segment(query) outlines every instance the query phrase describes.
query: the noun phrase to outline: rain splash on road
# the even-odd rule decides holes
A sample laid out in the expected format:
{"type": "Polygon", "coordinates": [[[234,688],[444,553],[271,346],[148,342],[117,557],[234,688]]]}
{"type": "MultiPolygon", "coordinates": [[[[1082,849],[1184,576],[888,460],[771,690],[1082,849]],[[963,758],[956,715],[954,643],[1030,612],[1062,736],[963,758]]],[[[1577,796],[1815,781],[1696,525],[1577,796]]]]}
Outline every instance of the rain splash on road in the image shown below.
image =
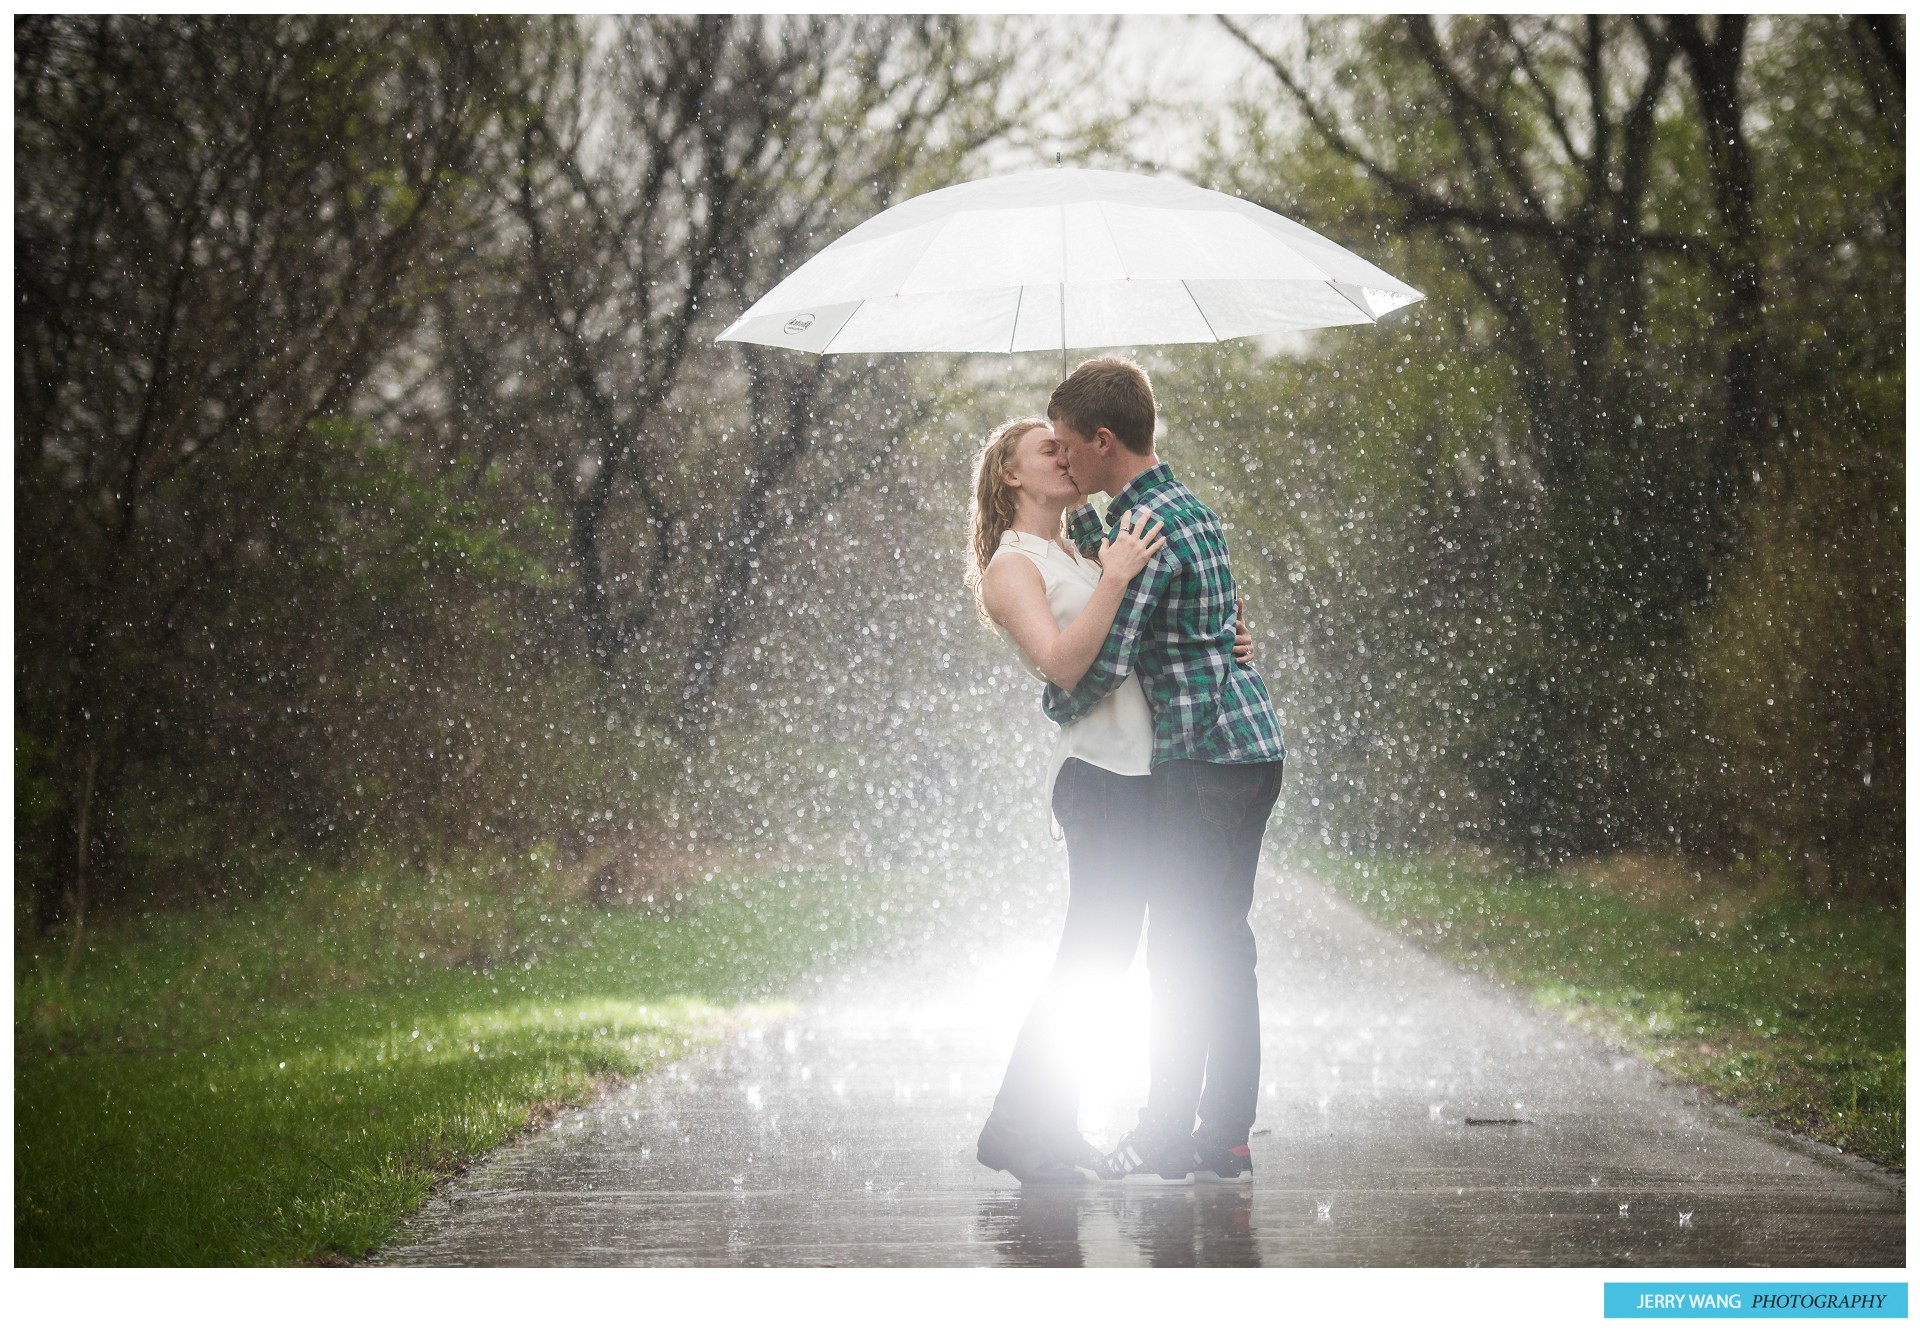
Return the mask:
{"type": "MultiPolygon", "coordinates": [[[[420,1265],[776,1265],[1903,1266],[1906,1256],[1901,1182],[1711,1107],[1499,988],[1420,953],[1308,880],[1279,876],[1266,882],[1254,919],[1260,937],[1265,1069],[1253,1186],[1022,1188],[973,1162],[972,1147],[1024,1010],[1046,968],[1049,940],[936,941],[811,998],[793,1013],[656,1072],[498,1154],[441,1190],[381,1262],[420,1265]]],[[[1103,1002],[1082,1126],[1101,1145],[1128,1129],[1144,1088],[1145,983],[1138,971],[1103,1002]]]]}

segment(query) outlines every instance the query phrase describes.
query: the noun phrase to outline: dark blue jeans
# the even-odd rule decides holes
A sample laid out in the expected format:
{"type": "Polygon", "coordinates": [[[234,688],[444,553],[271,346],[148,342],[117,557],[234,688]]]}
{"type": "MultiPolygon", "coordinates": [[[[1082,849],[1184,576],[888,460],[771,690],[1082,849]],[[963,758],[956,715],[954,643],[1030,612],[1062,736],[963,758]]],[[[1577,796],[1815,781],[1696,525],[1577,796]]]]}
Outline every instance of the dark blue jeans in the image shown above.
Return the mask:
{"type": "Polygon", "coordinates": [[[1152,984],[1151,1080],[1146,1120],[1165,1132],[1186,1135],[1199,1115],[1199,1133],[1230,1146],[1245,1142],[1255,1120],[1260,1064],[1260,1024],[1255,973],[1256,947],[1248,920],[1263,833],[1281,787],[1283,763],[1219,764],[1180,760],[1162,763],[1150,776],[1156,867],[1148,883],[1148,963],[1152,984]]]}
{"type": "Polygon", "coordinates": [[[1053,810],[1066,838],[1071,894],[1057,954],[1046,986],[1022,1026],[989,1119],[1001,1128],[1048,1144],[1075,1131],[1081,1089],[1066,1034],[1067,1002],[1072,990],[1083,983],[1113,981],[1126,972],[1137,950],[1145,911],[1153,847],[1150,777],[1118,775],[1076,759],[1063,764],[1052,793],[1053,810]]]}

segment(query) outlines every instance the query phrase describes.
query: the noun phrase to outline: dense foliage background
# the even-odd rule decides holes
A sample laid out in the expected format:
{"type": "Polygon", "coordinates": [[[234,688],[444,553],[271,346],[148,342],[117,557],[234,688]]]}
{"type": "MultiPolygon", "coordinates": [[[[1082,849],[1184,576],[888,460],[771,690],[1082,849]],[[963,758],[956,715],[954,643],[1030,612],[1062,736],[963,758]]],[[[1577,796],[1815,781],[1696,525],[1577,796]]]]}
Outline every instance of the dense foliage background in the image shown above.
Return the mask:
{"type": "Polygon", "coordinates": [[[1132,101],[1067,96],[1101,77],[1099,41],[1048,51],[1028,28],[955,19],[649,17],[629,20],[29,17],[16,19],[15,713],[17,938],[80,931],[86,915],[252,892],[276,862],[551,854],[615,898],[699,858],[890,865],[1045,839],[1031,780],[1047,740],[1029,682],[976,624],[958,583],[967,453],[992,422],[1040,404],[1058,366],[1046,358],[803,359],[711,341],[738,310],[832,237],[891,202],[978,174],[1052,159],[1170,171],[1271,204],[1415,283],[1430,299],[1378,326],[1293,343],[1142,350],[1164,404],[1163,452],[1226,517],[1292,753],[1280,838],[1345,849],[1483,847],[1536,862],[1635,848],[1778,869],[1811,893],[1899,901],[1903,871],[1904,20],[1896,18],[1385,18],[1223,27],[1259,60],[1244,101],[1186,109],[1214,126],[1196,161],[1142,162],[1129,153],[1132,101]]]}

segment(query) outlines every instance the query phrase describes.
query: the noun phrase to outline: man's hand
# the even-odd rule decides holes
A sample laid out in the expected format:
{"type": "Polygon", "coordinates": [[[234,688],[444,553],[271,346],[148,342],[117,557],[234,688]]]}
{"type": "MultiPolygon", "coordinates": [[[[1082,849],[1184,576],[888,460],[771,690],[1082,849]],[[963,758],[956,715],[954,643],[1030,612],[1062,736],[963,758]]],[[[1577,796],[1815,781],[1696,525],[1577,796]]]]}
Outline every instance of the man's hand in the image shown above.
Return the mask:
{"type": "Polygon", "coordinates": [[[1249,623],[1245,620],[1243,610],[1243,599],[1236,599],[1236,631],[1233,654],[1237,665],[1248,667],[1252,666],[1254,657],[1253,643],[1249,623]]]}

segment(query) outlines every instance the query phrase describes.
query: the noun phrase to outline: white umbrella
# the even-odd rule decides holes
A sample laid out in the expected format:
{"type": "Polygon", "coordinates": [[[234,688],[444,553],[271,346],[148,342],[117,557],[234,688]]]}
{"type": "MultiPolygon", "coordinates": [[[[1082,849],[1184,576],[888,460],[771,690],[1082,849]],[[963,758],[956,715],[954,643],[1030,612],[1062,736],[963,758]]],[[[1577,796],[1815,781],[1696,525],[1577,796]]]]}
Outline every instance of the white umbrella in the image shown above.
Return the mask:
{"type": "Polygon", "coordinates": [[[912,198],[869,219],[829,244],[749,308],[717,338],[821,353],[1000,352],[1215,341],[1259,334],[1366,323],[1424,295],[1298,223],[1241,199],[1178,181],[1110,171],[1056,168],[972,181],[912,198]]]}

